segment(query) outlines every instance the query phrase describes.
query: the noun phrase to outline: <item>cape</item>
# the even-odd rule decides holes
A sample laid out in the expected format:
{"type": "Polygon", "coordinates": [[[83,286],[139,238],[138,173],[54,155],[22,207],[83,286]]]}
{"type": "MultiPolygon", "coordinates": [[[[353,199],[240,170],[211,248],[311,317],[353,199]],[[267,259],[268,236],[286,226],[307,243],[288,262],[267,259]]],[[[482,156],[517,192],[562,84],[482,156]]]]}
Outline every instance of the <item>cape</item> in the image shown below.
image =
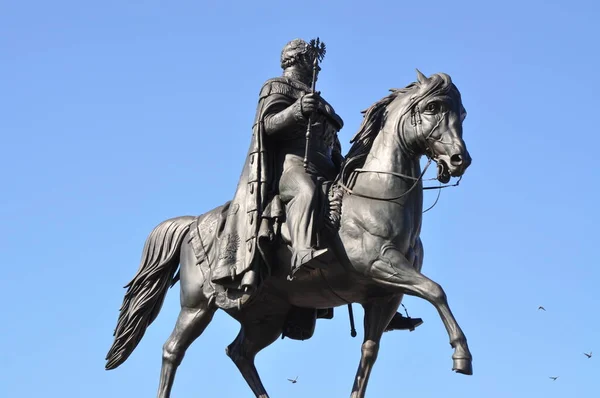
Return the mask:
{"type": "Polygon", "coordinates": [[[275,194],[276,181],[272,172],[273,160],[269,152],[268,138],[264,132],[264,118],[274,108],[293,104],[309,88],[283,77],[267,80],[261,88],[249,148],[236,191],[232,200],[216,254],[215,262],[212,266],[211,280],[215,283],[224,284],[241,289],[247,288],[254,289],[258,282],[259,273],[262,267],[261,259],[257,252],[259,234],[265,207],[275,194]]]}

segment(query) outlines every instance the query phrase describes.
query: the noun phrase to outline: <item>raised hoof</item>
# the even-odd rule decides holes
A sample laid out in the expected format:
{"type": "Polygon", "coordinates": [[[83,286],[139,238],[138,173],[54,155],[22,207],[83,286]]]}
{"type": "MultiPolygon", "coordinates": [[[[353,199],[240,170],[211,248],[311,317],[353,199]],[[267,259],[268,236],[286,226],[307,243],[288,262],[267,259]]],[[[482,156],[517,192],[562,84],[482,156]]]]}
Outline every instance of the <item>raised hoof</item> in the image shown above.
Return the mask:
{"type": "Polygon", "coordinates": [[[472,362],[470,359],[462,358],[458,358],[460,359],[453,359],[453,368],[452,370],[458,373],[466,375],[472,375],[473,373],[472,362]]]}

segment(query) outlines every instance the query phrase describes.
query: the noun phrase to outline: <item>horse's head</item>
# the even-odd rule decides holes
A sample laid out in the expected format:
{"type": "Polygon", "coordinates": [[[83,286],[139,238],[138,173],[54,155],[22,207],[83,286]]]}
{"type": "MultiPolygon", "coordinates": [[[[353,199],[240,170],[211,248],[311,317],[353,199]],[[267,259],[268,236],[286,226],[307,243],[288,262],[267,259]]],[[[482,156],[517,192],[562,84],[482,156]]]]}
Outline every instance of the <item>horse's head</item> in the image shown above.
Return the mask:
{"type": "Polygon", "coordinates": [[[452,176],[457,177],[462,176],[471,163],[471,158],[462,137],[462,123],[466,116],[466,111],[462,103],[460,93],[447,74],[441,73],[435,74],[428,78],[417,70],[418,81],[401,90],[397,90],[399,95],[388,106],[388,119],[396,124],[396,131],[405,149],[415,155],[425,155],[436,162],[438,166],[438,180],[446,184],[452,176]],[[397,110],[399,118],[392,116],[397,110]]]}

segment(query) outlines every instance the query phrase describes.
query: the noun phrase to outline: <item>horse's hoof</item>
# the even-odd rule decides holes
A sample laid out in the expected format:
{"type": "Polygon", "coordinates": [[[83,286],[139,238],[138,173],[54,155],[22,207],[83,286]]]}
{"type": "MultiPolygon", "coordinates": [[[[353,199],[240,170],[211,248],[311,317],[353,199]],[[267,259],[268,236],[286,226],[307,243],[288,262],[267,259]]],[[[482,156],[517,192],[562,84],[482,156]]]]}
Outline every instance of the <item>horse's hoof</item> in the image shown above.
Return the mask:
{"type": "Polygon", "coordinates": [[[456,358],[458,359],[453,359],[453,368],[452,370],[457,372],[458,373],[466,375],[472,375],[473,373],[472,363],[470,359],[464,358],[456,358]]]}

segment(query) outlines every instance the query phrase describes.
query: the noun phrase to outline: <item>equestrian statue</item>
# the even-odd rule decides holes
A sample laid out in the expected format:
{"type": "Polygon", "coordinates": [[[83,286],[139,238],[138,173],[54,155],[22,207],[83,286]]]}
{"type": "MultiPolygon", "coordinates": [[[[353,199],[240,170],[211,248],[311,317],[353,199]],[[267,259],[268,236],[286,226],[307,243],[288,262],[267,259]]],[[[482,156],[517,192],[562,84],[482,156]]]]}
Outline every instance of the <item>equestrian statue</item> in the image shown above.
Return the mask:
{"type": "Polygon", "coordinates": [[[453,371],[472,375],[472,358],[465,336],[451,312],[443,287],[422,274],[423,246],[420,237],[423,207],[425,173],[432,161],[437,165],[437,181],[447,185],[452,177],[461,177],[472,162],[461,132],[466,113],[460,93],[448,74],[440,73],[427,77],[417,70],[417,81],[392,92],[367,109],[347,155],[343,157],[338,134],[345,123],[315,87],[326,50],[319,38],[307,42],[297,38],[286,44],[281,53],[282,75],[265,81],[260,91],[250,145],[233,199],[201,215],[175,217],[158,224],[146,239],[138,272],[128,284],[111,347],[107,355],[106,369],[115,369],[129,357],[142,338],[148,326],[156,319],[169,289],[180,282],[181,310],[172,334],[164,344],[158,398],[170,398],[174,377],[188,347],[200,336],[220,308],[242,325],[237,338],[225,349],[257,398],[269,397],[254,366],[255,355],[280,337],[306,341],[313,336],[317,319],[332,319],[334,307],[348,305],[353,337],[355,334],[351,304],[358,303],[364,307],[364,339],[351,397],[364,397],[383,333],[392,330],[414,330],[423,320],[402,315],[397,311],[405,294],[425,299],[437,309],[453,346],[453,371]],[[421,157],[427,156],[427,165],[421,169],[421,157]]]}

